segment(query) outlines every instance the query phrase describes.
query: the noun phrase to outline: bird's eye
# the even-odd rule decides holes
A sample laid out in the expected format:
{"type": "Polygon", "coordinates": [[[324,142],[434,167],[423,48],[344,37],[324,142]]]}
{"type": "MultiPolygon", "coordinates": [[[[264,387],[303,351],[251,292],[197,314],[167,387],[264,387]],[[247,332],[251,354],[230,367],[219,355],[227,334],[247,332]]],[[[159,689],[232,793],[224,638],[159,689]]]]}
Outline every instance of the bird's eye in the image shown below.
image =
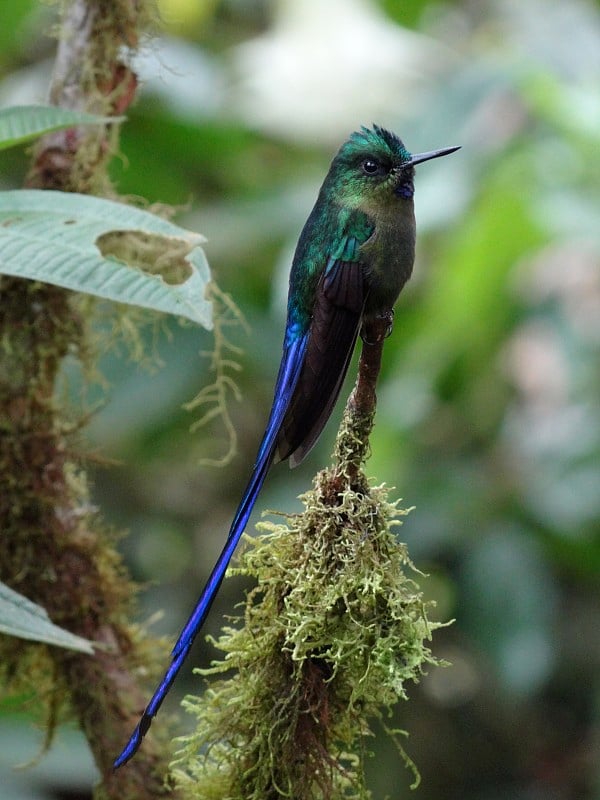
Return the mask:
{"type": "Polygon", "coordinates": [[[378,173],[381,168],[379,163],[375,160],[370,158],[364,160],[361,165],[363,172],[367,175],[374,175],[378,173]]]}

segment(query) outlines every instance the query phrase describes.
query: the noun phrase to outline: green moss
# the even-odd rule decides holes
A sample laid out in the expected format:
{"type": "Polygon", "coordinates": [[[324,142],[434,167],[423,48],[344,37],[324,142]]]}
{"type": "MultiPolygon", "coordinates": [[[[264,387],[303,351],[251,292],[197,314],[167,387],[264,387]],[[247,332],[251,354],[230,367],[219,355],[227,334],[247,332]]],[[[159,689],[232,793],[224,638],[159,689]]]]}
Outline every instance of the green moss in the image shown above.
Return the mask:
{"type": "MultiPolygon", "coordinates": [[[[174,777],[185,796],[196,799],[261,800],[284,797],[302,800],[370,797],[363,775],[364,743],[374,720],[381,720],[398,700],[407,698],[406,683],[418,681],[425,665],[436,663],[427,645],[435,625],[430,622],[405,545],[398,541],[393,529],[407,512],[389,500],[385,486],[369,487],[361,472],[358,490],[348,485],[342,463],[317,475],[313,489],[303,496],[305,511],[280,524],[262,523],[260,536],[249,540],[237,572],[257,579],[257,587],[248,595],[243,628],[225,629],[217,645],[225,656],[202,674],[234,673],[212,685],[202,698],[187,698],[185,705],[198,719],[196,731],[180,740],[182,746],[174,766],[174,777]]],[[[400,745],[401,732],[394,734],[406,764],[415,769],[400,745]]]]}

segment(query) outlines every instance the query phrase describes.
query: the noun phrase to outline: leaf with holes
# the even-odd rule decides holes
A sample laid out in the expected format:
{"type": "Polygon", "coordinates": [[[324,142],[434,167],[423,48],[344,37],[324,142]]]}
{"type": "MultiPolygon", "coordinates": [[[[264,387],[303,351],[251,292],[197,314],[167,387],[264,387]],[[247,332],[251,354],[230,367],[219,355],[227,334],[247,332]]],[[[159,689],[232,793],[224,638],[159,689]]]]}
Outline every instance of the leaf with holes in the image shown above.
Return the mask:
{"type": "Polygon", "coordinates": [[[205,238],[150,213],[121,203],[91,196],[51,191],[17,190],[0,193],[0,274],[40,281],[119,302],[185,317],[206,328],[212,328],[212,306],[206,295],[210,272],[201,244],[205,238]]]}

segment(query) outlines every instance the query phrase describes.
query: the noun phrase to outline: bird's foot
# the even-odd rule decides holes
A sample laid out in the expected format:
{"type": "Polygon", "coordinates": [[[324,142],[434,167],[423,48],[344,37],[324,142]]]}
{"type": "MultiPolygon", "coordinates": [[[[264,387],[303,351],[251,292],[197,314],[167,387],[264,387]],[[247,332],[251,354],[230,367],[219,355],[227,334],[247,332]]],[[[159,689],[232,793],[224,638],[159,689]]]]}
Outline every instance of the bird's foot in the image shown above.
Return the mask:
{"type": "Polygon", "coordinates": [[[391,309],[380,313],[371,318],[363,324],[360,333],[361,338],[364,344],[373,345],[380,343],[391,334],[393,327],[394,313],[393,309],[391,309]]]}

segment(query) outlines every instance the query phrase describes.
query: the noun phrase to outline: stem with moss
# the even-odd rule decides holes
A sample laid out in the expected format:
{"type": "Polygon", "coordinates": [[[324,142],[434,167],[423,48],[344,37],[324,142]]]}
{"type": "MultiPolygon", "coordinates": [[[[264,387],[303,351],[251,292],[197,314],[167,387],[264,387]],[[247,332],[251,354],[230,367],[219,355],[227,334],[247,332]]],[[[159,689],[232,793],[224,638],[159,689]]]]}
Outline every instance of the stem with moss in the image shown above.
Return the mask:
{"type": "Polygon", "coordinates": [[[374,424],[377,400],[376,389],[381,363],[384,342],[391,330],[392,311],[387,314],[377,317],[364,324],[362,331],[362,347],[356,383],[347,403],[339,434],[337,438],[333,458],[337,467],[335,471],[338,484],[332,488],[340,490],[339,481],[344,480],[352,486],[359,478],[361,468],[368,456],[370,435],[374,424]]]}

